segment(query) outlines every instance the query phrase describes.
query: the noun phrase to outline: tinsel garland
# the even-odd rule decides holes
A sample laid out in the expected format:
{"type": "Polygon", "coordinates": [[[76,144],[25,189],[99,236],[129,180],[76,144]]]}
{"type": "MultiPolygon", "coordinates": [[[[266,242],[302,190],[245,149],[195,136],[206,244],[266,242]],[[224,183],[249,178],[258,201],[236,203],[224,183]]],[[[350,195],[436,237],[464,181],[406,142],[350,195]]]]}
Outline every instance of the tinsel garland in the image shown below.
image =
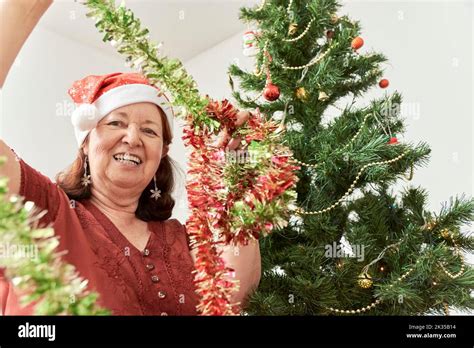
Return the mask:
{"type": "MultiPolygon", "coordinates": [[[[264,121],[259,113],[255,113],[248,122],[250,127],[240,134],[247,133],[244,143],[248,145],[249,158],[242,163],[226,158],[224,149],[211,147],[215,135],[211,132],[201,131],[199,135],[195,135],[190,121],[184,130],[185,145],[194,147],[189,162],[187,191],[191,215],[187,222],[187,228],[190,235],[193,247],[197,248],[196,277],[197,291],[201,298],[198,309],[202,314],[223,315],[237,314],[240,310],[238,306],[229,302],[235,283],[230,277],[231,270],[225,266],[216,245],[246,245],[250,239],[255,239],[270,232],[275,225],[280,228],[286,226],[288,219],[286,215],[295,197],[294,191],[286,190],[295,184],[297,179],[292,171],[298,169],[289,162],[289,150],[281,145],[280,136],[274,123],[264,121]]],[[[231,135],[237,112],[225,99],[222,103],[211,101],[207,109],[208,114],[223,122],[231,121],[228,125],[231,135]]]]}
{"type": "MultiPolygon", "coordinates": [[[[42,315],[106,315],[110,312],[96,305],[98,294],[87,290],[87,280],[80,278],[73,266],[63,262],[61,258],[62,253],[55,251],[59,243],[52,228],[35,228],[37,222],[41,217],[43,213],[35,209],[29,210],[25,208],[22,200],[15,196],[7,201],[7,178],[0,178],[0,239],[1,243],[0,268],[5,268],[6,279],[11,279],[14,286],[26,294],[21,298],[23,305],[35,302],[35,314],[42,315]],[[19,252],[22,247],[27,248],[29,257],[25,257],[24,253],[19,252]]],[[[0,157],[0,166],[4,163],[5,159],[0,157]]]]}
{"type": "Polygon", "coordinates": [[[189,173],[186,186],[191,213],[186,223],[193,247],[197,247],[195,285],[201,300],[197,309],[202,315],[229,315],[238,313],[238,306],[230,302],[230,296],[237,286],[230,276],[231,270],[225,264],[217,247],[220,244],[246,244],[251,239],[267,234],[275,227],[285,227],[296,198],[296,193],[291,190],[297,182],[295,171],[299,168],[289,163],[290,150],[281,144],[280,129],[257,112],[243,127],[237,129],[235,125],[237,111],[226,101],[218,103],[200,95],[195,82],[187,73],[179,60],[166,58],[158,52],[158,47],[149,41],[148,30],[141,27],[141,23],[123,3],[117,8],[114,0],[88,0],[84,2],[90,11],[86,16],[96,18],[96,27],[104,34],[103,42],[110,41],[119,53],[124,54],[131,67],[137,68],[153,83],[158,85],[170,97],[174,106],[182,108],[180,115],[186,122],[183,139],[192,151],[189,158],[189,173]],[[243,144],[248,145],[248,151],[255,160],[241,162],[226,161],[224,149],[212,147],[212,142],[217,134],[225,128],[230,135],[237,133],[244,137],[243,144]]]}

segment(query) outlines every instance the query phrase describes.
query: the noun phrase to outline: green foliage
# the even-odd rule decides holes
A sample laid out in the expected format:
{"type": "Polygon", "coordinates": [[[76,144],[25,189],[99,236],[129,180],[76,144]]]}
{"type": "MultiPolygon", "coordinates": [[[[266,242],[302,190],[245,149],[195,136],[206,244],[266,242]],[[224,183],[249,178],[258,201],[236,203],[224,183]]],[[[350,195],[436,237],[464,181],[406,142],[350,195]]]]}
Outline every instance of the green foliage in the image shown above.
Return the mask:
{"type": "Polygon", "coordinates": [[[438,265],[444,261],[453,275],[461,269],[461,259],[455,255],[455,244],[441,235],[443,229],[451,230],[456,245],[466,253],[474,250],[473,236],[460,233],[462,225],[472,222],[474,215],[474,199],[465,197],[454,197],[436,214],[426,210],[428,194],[423,188],[406,187],[402,192],[394,193],[390,187],[406,177],[408,172],[428,164],[430,149],[426,143],[411,144],[406,142],[389,145],[387,135],[381,128],[380,123],[395,136],[405,133],[405,123],[400,113],[402,97],[398,91],[373,100],[364,106],[356,106],[354,102],[375,86],[383,75],[383,64],[388,58],[377,52],[355,53],[351,46],[352,39],[361,35],[361,25],[347,16],[341,16],[335,21],[334,15],[340,6],[336,0],[268,0],[262,8],[242,8],[240,18],[255,25],[262,31],[257,43],[259,50],[255,65],[259,70],[265,61],[265,47],[272,58],[268,66],[272,80],[281,90],[280,98],[272,103],[258,97],[266,84],[266,76],[244,71],[236,65],[229,66],[229,76],[234,85],[233,93],[240,106],[259,109],[269,118],[277,111],[285,113],[282,121],[288,127],[284,140],[299,161],[318,166],[314,168],[303,166],[300,171],[297,189],[299,206],[307,211],[316,211],[332,205],[346,193],[363,166],[373,162],[389,160],[407,151],[406,157],[392,163],[367,167],[361,174],[355,187],[357,192],[347,197],[342,204],[323,214],[301,216],[295,215],[286,228],[261,240],[263,274],[259,288],[251,298],[247,313],[258,315],[321,315],[334,314],[328,307],[348,310],[362,308],[379,299],[381,303],[358,315],[414,315],[420,313],[443,313],[444,305],[468,311],[473,309],[474,301],[470,294],[474,287],[474,269],[465,263],[463,273],[455,279],[448,277],[438,265]],[[340,242],[342,237],[353,246],[364,246],[364,261],[348,257],[327,257],[324,247],[340,242]],[[357,282],[364,267],[381,254],[381,258],[368,268],[374,286],[367,289],[360,287],[357,282]],[[298,23],[296,38],[313,18],[313,23],[305,36],[294,42],[284,42],[290,37],[288,30],[291,23],[298,23]],[[305,74],[300,70],[289,70],[282,67],[303,65],[328,52],[318,63],[310,66],[305,74]],[[307,100],[297,99],[295,92],[301,86],[307,91],[307,100]],[[333,39],[321,40],[329,29],[334,32],[333,39]],[[353,100],[344,107],[337,105],[351,96],[353,100]],[[328,120],[327,114],[338,110],[338,116],[328,120]],[[326,93],[329,98],[319,98],[320,91],[326,93]],[[294,18],[289,18],[289,5],[294,18]],[[430,222],[435,222],[434,227],[428,228],[430,222]],[[399,280],[409,270],[409,275],[399,280]]]}
{"type": "MultiPolygon", "coordinates": [[[[40,315],[108,315],[109,311],[101,308],[96,304],[97,294],[86,290],[87,281],[79,277],[73,266],[63,262],[61,258],[62,253],[56,251],[59,242],[52,228],[35,228],[36,223],[42,213],[34,209],[27,210],[22,201],[17,196],[7,200],[7,179],[2,177],[0,181],[0,245],[2,252],[0,256],[0,268],[6,268],[6,276],[11,279],[14,285],[27,294],[22,297],[22,304],[28,304],[36,300],[35,312],[40,315]]],[[[0,161],[0,166],[4,162],[0,161]]]]}

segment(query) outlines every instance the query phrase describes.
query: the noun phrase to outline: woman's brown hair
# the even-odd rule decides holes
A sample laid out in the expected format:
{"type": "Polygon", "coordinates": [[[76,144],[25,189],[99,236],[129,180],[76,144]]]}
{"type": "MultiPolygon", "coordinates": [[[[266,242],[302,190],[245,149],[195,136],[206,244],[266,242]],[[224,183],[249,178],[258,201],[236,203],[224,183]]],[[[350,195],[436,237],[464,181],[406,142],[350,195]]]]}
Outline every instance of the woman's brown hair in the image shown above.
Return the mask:
{"type": "MultiPolygon", "coordinates": [[[[158,189],[161,190],[161,197],[157,200],[150,198],[150,190],[154,189],[154,183],[152,179],[148,185],[141,194],[135,215],[140,219],[144,221],[161,221],[170,219],[175,202],[171,195],[175,182],[173,171],[173,167],[180,171],[179,165],[168,155],[162,158],[158,169],[156,173],[156,180],[158,189]]],[[[70,199],[79,201],[91,198],[91,193],[90,186],[84,186],[80,183],[85,171],[84,167],[85,155],[81,147],[75,160],[67,169],[57,174],[56,181],[59,187],[67,194],[70,199]]],[[[163,144],[169,146],[172,141],[172,134],[165,115],[159,107],[163,128],[163,144]]]]}

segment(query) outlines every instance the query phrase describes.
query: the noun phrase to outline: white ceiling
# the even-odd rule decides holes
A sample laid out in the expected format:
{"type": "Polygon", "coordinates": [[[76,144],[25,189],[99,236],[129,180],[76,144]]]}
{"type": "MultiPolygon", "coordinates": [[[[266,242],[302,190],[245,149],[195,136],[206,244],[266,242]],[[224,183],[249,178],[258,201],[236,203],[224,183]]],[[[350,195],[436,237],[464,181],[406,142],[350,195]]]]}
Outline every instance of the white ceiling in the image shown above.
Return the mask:
{"type": "MultiPolygon", "coordinates": [[[[253,6],[259,3],[259,0],[125,0],[126,6],[134,11],[135,15],[141,20],[142,25],[150,30],[150,39],[156,43],[163,41],[162,52],[171,57],[178,58],[184,62],[241,31],[248,27],[238,19],[240,6],[253,6]]],[[[94,26],[94,19],[86,18],[87,8],[82,4],[73,0],[55,0],[40,22],[40,26],[84,44],[98,48],[105,53],[118,57],[118,53],[108,44],[102,42],[102,36],[94,26]]]]}

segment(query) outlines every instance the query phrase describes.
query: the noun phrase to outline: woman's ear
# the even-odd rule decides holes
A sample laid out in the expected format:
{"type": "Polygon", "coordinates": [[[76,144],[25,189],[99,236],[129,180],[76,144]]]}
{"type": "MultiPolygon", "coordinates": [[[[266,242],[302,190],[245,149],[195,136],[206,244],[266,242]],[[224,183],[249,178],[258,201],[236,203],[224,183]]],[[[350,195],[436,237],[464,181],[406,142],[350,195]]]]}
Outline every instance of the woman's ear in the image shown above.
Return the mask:
{"type": "Polygon", "coordinates": [[[83,144],[81,146],[82,151],[87,157],[89,150],[89,146],[88,146],[90,134],[90,131],[89,133],[84,140],[83,144]]]}
{"type": "Polygon", "coordinates": [[[163,149],[161,158],[163,158],[168,154],[169,150],[169,145],[163,144],[163,149]]]}

